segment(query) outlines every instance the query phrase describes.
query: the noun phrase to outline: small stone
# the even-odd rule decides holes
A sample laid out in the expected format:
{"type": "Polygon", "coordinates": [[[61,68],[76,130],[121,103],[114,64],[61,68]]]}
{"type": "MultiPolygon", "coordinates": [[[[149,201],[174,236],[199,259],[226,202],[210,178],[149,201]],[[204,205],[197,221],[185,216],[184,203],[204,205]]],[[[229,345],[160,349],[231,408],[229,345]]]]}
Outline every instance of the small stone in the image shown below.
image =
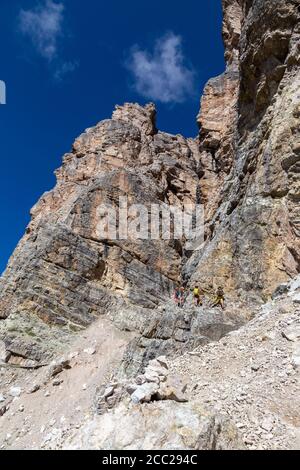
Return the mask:
{"type": "Polygon", "coordinates": [[[6,349],[5,343],[2,341],[0,341],[0,363],[7,363],[11,355],[6,349]]]}
{"type": "Polygon", "coordinates": [[[110,386],[106,388],[103,394],[103,398],[105,399],[113,395],[115,388],[115,386],[110,386]]]}
{"type": "Polygon", "coordinates": [[[153,364],[149,364],[145,370],[145,377],[148,373],[148,375],[157,376],[167,376],[169,373],[168,369],[167,369],[164,367],[160,366],[156,366],[153,364]]]}
{"type": "Polygon", "coordinates": [[[138,387],[138,385],[137,384],[133,384],[131,383],[126,386],[126,391],[127,391],[129,395],[131,395],[135,392],[138,387]]]}
{"type": "Polygon", "coordinates": [[[180,376],[172,375],[168,377],[166,382],[161,384],[159,389],[157,393],[157,398],[160,400],[170,400],[178,402],[187,402],[188,400],[185,394],[187,386],[182,380],[180,376]]]}
{"type": "Polygon", "coordinates": [[[262,341],[271,341],[275,339],[276,338],[276,334],[275,331],[273,331],[271,332],[265,333],[262,337],[262,341]]]}
{"type": "Polygon", "coordinates": [[[293,365],[295,368],[296,369],[300,369],[300,355],[294,355],[292,361],[293,365]]]}
{"type": "Polygon", "coordinates": [[[71,352],[68,356],[68,357],[70,360],[75,358],[78,357],[79,353],[78,351],[73,351],[75,352],[71,352]]]}
{"type": "Polygon", "coordinates": [[[46,391],[44,395],[45,397],[49,397],[50,396],[50,392],[48,391],[46,391]]]}
{"type": "Polygon", "coordinates": [[[273,419],[271,418],[265,418],[262,422],[260,426],[262,429],[268,432],[272,431],[273,427],[273,419]]]}
{"type": "Polygon", "coordinates": [[[167,369],[168,369],[168,365],[167,360],[165,356],[160,356],[156,359],[159,364],[163,367],[167,369]]]}
{"type": "Polygon", "coordinates": [[[282,331],[282,336],[289,341],[294,342],[298,340],[300,340],[300,325],[292,325],[292,326],[282,331]]]}
{"type": "Polygon", "coordinates": [[[163,367],[164,369],[168,369],[168,368],[165,361],[161,360],[162,361],[158,361],[158,359],[152,359],[154,360],[150,360],[148,365],[147,368],[149,367],[155,369],[161,369],[163,367]]]}
{"type": "Polygon", "coordinates": [[[1,394],[0,395],[0,403],[5,401],[5,397],[1,394]]]}
{"type": "Polygon", "coordinates": [[[69,359],[61,358],[60,359],[56,361],[52,361],[52,362],[49,367],[47,373],[47,377],[45,382],[46,382],[52,378],[59,374],[65,369],[69,369],[71,368],[69,359]]]}
{"type": "Polygon", "coordinates": [[[87,390],[87,386],[88,385],[84,384],[83,383],[82,388],[83,391],[87,390]]]}
{"type": "Polygon", "coordinates": [[[140,375],[136,377],[135,380],[135,381],[137,385],[141,385],[146,382],[145,376],[144,375],[140,375]]]}
{"type": "Polygon", "coordinates": [[[110,408],[114,407],[117,401],[117,397],[115,396],[111,396],[107,398],[106,401],[109,408],[110,408]]]}
{"type": "Polygon", "coordinates": [[[32,394],[36,392],[40,389],[40,385],[36,384],[35,384],[30,388],[29,388],[27,393],[30,394],[32,394]]]}
{"type": "Polygon", "coordinates": [[[19,407],[19,411],[22,412],[24,412],[25,408],[24,405],[20,405],[19,407]]]}
{"type": "Polygon", "coordinates": [[[21,393],[21,388],[19,387],[12,387],[9,392],[9,395],[13,397],[20,397],[21,393]]]}
{"type": "Polygon", "coordinates": [[[52,437],[52,435],[50,432],[49,435],[48,433],[44,439],[44,443],[46,443],[50,441],[52,437]]]}
{"type": "Polygon", "coordinates": [[[54,379],[52,383],[53,386],[58,386],[62,384],[63,382],[63,380],[61,379],[54,379]]]}
{"type": "Polygon", "coordinates": [[[240,422],[236,424],[237,428],[242,429],[240,428],[245,428],[246,426],[246,424],[242,422],[240,422]]]}
{"type": "Polygon", "coordinates": [[[96,349],[94,348],[86,348],[88,349],[84,349],[84,353],[88,354],[89,355],[94,355],[96,353],[96,349]]]}
{"type": "Polygon", "coordinates": [[[158,374],[152,373],[151,374],[146,372],[144,376],[146,380],[146,382],[153,382],[159,384],[160,380],[158,376],[158,374]]]}
{"type": "Polygon", "coordinates": [[[158,391],[159,387],[157,384],[153,383],[145,383],[144,385],[138,386],[134,393],[131,395],[131,399],[133,403],[137,404],[151,401],[152,396],[158,391]]]}
{"type": "Polygon", "coordinates": [[[292,299],[294,303],[299,304],[300,304],[300,294],[298,293],[299,294],[295,294],[292,299]]]}

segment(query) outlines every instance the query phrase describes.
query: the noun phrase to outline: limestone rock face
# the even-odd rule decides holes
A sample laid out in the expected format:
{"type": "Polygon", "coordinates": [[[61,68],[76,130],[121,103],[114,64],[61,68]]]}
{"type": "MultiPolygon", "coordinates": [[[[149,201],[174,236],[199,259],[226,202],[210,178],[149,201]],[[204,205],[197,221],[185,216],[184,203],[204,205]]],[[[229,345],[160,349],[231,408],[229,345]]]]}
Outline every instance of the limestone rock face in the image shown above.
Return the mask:
{"type": "Polygon", "coordinates": [[[128,306],[152,309],[171,295],[174,283],[180,279],[181,275],[184,240],[162,240],[122,238],[106,238],[97,230],[100,220],[99,207],[119,209],[120,197],[126,197],[128,206],[143,203],[150,212],[151,204],[163,203],[181,208],[185,204],[195,202],[198,182],[197,168],[198,148],[181,136],[174,136],[157,131],[155,125],[155,109],[152,104],[142,107],[135,104],[126,104],[122,107],[117,107],[111,120],[107,120],[88,130],[76,140],[70,153],[64,156],[63,165],[56,173],[57,185],[53,190],[43,195],[32,211],[32,220],[16,250],[1,281],[0,300],[0,317],[7,320],[1,322],[0,333],[12,353],[27,357],[31,347],[33,360],[45,353],[43,344],[35,347],[34,337],[41,339],[48,330],[41,327],[47,323],[53,327],[50,349],[56,349],[58,343],[62,341],[63,331],[84,328],[102,314],[110,312],[116,317],[120,309],[124,312],[128,306]],[[58,339],[54,340],[56,328],[58,339]]]}
{"type": "Polygon", "coordinates": [[[197,120],[200,128],[199,145],[200,152],[201,182],[200,186],[201,202],[205,204],[206,214],[206,220],[211,220],[221,201],[221,194],[225,179],[230,172],[234,158],[234,138],[235,124],[237,120],[237,106],[239,86],[239,41],[241,32],[242,8],[238,0],[225,0],[223,4],[224,17],[223,24],[223,36],[225,48],[226,70],[223,74],[210,80],[205,87],[203,96],[201,100],[201,108],[197,120]]]}
{"type": "Polygon", "coordinates": [[[187,327],[177,328],[183,317],[177,309],[158,310],[169,301],[175,282],[182,281],[189,287],[196,283],[211,290],[221,284],[226,289],[226,300],[250,304],[264,301],[278,286],[296,275],[300,270],[299,217],[299,157],[300,153],[299,66],[299,0],[224,0],[223,34],[225,46],[226,71],[223,75],[211,80],[206,87],[199,116],[200,133],[198,139],[188,139],[158,131],[155,124],[155,108],[153,104],[142,106],[131,104],[116,107],[112,117],[87,130],[76,140],[70,152],[64,156],[62,167],[56,171],[57,183],[53,190],[43,195],[32,211],[32,219],[0,282],[0,340],[4,341],[4,360],[21,365],[29,359],[38,363],[69,341],[70,333],[86,327],[102,314],[106,314],[119,328],[137,332],[129,358],[150,359],[169,350],[179,352],[200,343],[220,338],[240,321],[228,321],[228,317],[216,318],[207,305],[209,335],[205,321],[205,310],[198,315],[187,311],[187,327]],[[205,244],[195,252],[187,251],[184,237],[177,240],[149,239],[136,240],[129,237],[110,238],[99,234],[100,208],[118,209],[121,200],[125,196],[129,205],[142,203],[149,213],[152,204],[166,204],[180,208],[189,203],[203,203],[205,211],[205,244]]]}
{"type": "Polygon", "coordinates": [[[239,62],[239,43],[241,31],[243,16],[243,4],[241,0],[223,0],[223,37],[225,48],[225,59],[227,63],[227,67],[237,69],[239,62]]]}
{"type": "Polygon", "coordinates": [[[5,448],[24,447],[114,449],[242,449],[236,428],[242,431],[244,445],[251,449],[290,448],[299,444],[298,378],[300,367],[299,321],[300,251],[300,0],[223,0],[224,19],[223,26],[226,67],[224,74],[209,81],[205,89],[198,118],[200,131],[197,139],[188,139],[158,131],[155,122],[155,106],[132,104],[117,106],[111,118],[85,131],[75,142],[56,173],[57,183],[53,190],[43,195],[31,212],[32,219],[0,282],[0,343],[1,409],[0,444],[5,448]],[[118,233],[110,237],[98,229],[108,208],[119,223],[122,218],[120,204],[144,206],[146,220],[155,203],[179,208],[201,202],[205,210],[205,243],[191,251],[183,236],[175,240],[149,238],[150,226],[139,240],[132,237],[133,213],[129,217],[129,236],[118,233]],[[190,295],[181,308],[169,299],[176,282],[184,283],[190,295]],[[206,291],[202,307],[192,306],[190,289],[197,284],[206,291]],[[226,310],[212,309],[216,286],[224,286],[226,310]],[[65,358],[65,352],[74,346],[73,332],[78,332],[78,349],[65,358]],[[20,418],[27,408],[34,421],[20,418]],[[235,425],[221,417],[219,413],[231,416],[235,425]],[[249,318],[250,323],[235,331],[249,318]]]}
{"type": "MultiPolygon", "coordinates": [[[[186,277],[205,283],[223,284],[231,293],[248,299],[264,299],[272,293],[278,285],[296,275],[300,271],[299,218],[299,87],[300,83],[299,66],[299,1],[269,0],[237,1],[224,1],[225,14],[224,33],[227,50],[228,70],[234,70],[238,56],[239,74],[237,85],[237,101],[233,101],[232,113],[228,122],[225,114],[224,125],[229,122],[229,131],[224,131],[219,125],[222,118],[219,112],[219,122],[212,111],[212,125],[208,125],[203,117],[204,129],[200,133],[200,151],[209,139],[211,149],[216,142],[215,160],[231,171],[225,179],[215,170],[211,179],[213,187],[222,185],[208,204],[209,210],[206,247],[190,259],[186,267],[186,277]],[[226,135],[233,135],[231,150],[228,154],[222,147],[228,141],[226,135]],[[222,141],[221,146],[215,138],[216,132],[222,141]],[[242,19],[241,35],[239,39],[241,15],[242,19]]],[[[210,82],[204,96],[204,107],[211,107],[205,102],[209,99],[216,103],[215,108],[220,109],[222,91],[214,92],[210,82]]],[[[210,187],[203,175],[204,188],[210,187]]],[[[214,83],[220,83],[219,77],[214,83]]]]}
{"type": "Polygon", "coordinates": [[[237,328],[244,321],[237,312],[230,318],[220,311],[212,309],[208,307],[194,308],[187,304],[185,305],[184,309],[177,309],[172,304],[167,304],[163,311],[155,310],[151,316],[143,317],[143,313],[139,315],[139,335],[132,340],[127,347],[124,356],[123,364],[127,374],[141,373],[149,361],[163,354],[172,354],[177,355],[193,349],[200,345],[204,345],[212,341],[218,341],[229,332],[237,328]]]}
{"type": "Polygon", "coordinates": [[[209,415],[194,404],[178,404],[171,401],[147,404],[141,407],[133,406],[129,408],[123,403],[109,413],[89,421],[63,444],[63,449],[92,449],[153,450],[157,449],[166,450],[192,449],[203,450],[243,449],[243,445],[239,440],[237,429],[227,419],[220,416],[209,415]]]}
{"type": "Polygon", "coordinates": [[[171,373],[179,374],[188,384],[188,398],[207,408],[212,413],[227,413],[238,428],[242,439],[248,449],[255,450],[299,449],[299,427],[300,411],[299,407],[300,385],[300,307],[298,302],[300,291],[299,287],[300,275],[295,281],[285,285],[286,291],[261,307],[253,319],[238,330],[230,333],[218,342],[208,344],[178,358],[168,366],[171,373]]]}

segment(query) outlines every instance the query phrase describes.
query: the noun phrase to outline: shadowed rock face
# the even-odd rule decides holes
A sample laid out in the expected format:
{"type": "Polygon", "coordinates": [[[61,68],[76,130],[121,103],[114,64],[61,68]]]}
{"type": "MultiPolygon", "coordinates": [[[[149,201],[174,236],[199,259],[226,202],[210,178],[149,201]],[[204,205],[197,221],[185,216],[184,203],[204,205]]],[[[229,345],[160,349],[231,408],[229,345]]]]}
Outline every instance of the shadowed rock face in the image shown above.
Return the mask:
{"type": "MultiPolygon", "coordinates": [[[[223,0],[224,16],[223,33],[227,66],[224,75],[210,80],[205,90],[198,119],[200,131],[198,139],[187,139],[157,131],[155,123],[155,107],[151,104],[144,107],[132,103],[117,107],[112,117],[89,129],[76,140],[70,153],[64,156],[63,165],[56,173],[57,185],[51,192],[44,194],[32,211],[32,221],[12,257],[0,284],[0,336],[4,340],[10,355],[39,360],[68,341],[70,331],[81,329],[93,322],[99,315],[106,314],[121,328],[137,331],[141,336],[131,356],[147,357],[147,351],[164,352],[166,345],[172,342],[171,351],[178,350],[178,343],[195,344],[203,333],[193,333],[192,321],[183,341],[165,333],[180,314],[156,309],[169,298],[175,282],[183,279],[190,285],[196,282],[206,287],[223,285],[229,298],[249,303],[264,300],[281,283],[296,275],[300,270],[299,219],[299,198],[300,113],[299,36],[300,0],[223,0]],[[116,208],[124,195],[128,198],[128,204],[142,203],[150,210],[151,204],[164,203],[181,208],[188,203],[203,202],[205,209],[205,244],[201,251],[186,253],[184,240],[111,240],[99,236],[99,207],[105,204],[116,208]],[[154,318],[156,325],[150,339],[144,331],[154,318]],[[162,324],[165,338],[159,338],[161,328],[162,324]]],[[[227,324],[226,319],[216,320],[219,325],[227,324]]],[[[218,337],[222,328],[217,326],[218,337]]]]}

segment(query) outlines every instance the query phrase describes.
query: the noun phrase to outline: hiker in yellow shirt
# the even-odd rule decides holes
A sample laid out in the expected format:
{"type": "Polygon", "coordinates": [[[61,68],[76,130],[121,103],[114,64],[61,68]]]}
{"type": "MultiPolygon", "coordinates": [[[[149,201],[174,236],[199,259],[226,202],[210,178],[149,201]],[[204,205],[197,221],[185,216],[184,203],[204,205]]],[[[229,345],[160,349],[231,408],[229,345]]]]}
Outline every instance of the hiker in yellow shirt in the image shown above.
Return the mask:
{"type": "Polygon", "coordinates": [[[193,290],[193,294],[194,304],[196,306],[200,306],[202,305],[202,301],[199,287],[196,285],[193,290]]]}

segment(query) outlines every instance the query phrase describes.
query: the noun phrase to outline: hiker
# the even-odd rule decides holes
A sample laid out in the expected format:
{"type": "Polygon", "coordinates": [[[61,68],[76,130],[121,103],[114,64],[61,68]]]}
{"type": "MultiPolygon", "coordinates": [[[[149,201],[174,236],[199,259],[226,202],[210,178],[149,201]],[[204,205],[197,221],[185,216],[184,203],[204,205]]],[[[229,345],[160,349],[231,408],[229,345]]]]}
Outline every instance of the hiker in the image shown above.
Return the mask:
{"type": "Polygon", "coordinates": [[[212,306],[213,308],[220,305],[223,310],[224,308],[225,296],[224,291],[222,287],[218,287],[216,294],[216,297],[214,302],[212,306]]]}
{"type": "Polygon", "coordinates": [[[183,307],[185,302],[185,288],[182,286],[180,289],[180,306],[183,307]]]}
{"type": "Polygon", "coordinates": [[[201,306],[202,304],[201,296],[200,295],[200,290],[198,286],[199,285],[196,285],[193,290],[193,297],[195,306],[201,306]]]}
{"type": "Polygon", "coordinates": [[[174,290],[174,300],[178,307],[180,306],[181,302],[181,294],[179,286],[176,286],[174,290]]]}

